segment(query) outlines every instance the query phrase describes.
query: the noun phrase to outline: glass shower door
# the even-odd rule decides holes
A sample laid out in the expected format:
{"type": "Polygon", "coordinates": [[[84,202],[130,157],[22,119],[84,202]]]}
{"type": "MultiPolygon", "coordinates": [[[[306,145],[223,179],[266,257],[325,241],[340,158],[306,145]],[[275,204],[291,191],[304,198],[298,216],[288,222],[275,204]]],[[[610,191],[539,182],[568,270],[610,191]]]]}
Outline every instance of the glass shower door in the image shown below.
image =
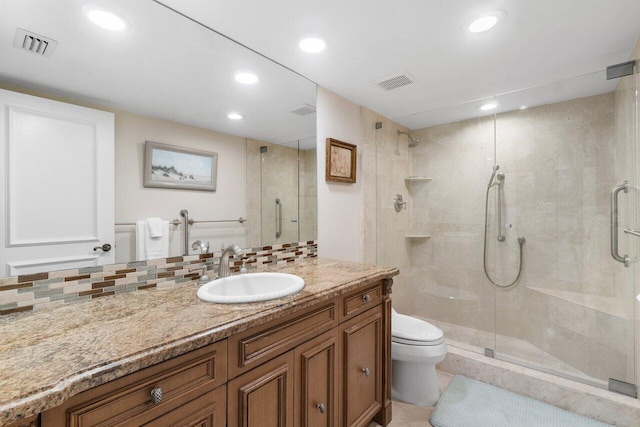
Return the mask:
{"type": "Polygon", "coordinates": [[[638,239],[622,230],[640,228],[636,206],[638,178],[636,75],[607,82],[604,71],[498,97],[498,103],[503,112],[496,115],[496,160],[505,179],[497,189],[503,196],[492,208],[493,239],[499,234],[505,235],[504,242],[497,242],[493,262],[499,282],[507,283],[517,275],[519,266],[519,237],[525,238],[522,248],[522,274],[515,286],[496,290],[496,357],[605,388],[632,389],[636,381],[634,282],[638,239]],[[617,245],[612,249],[612,190],[625,182],[629,191],[618,191],[617,245]],[[598,84],[604,88],[601,94],[585,97],[579,96],[579,88],[598,84]],[[536,98],[553,94],[557,101],[526,109],[527,102],[535,103],[536,98]],[[610,253],[617,252],[629,258],[628,266],[615,260],[610,253]],[[498,213],[502,216],[500,224],[495,224],[498,213]]]}
{"type": "Polygon", "coordinates": [[[261,220],[262,244],[272,244],[296,242],[299,240],[298,226],[299,186],[298,145],[296,140],[295,147],[283,145],[271,145],[262,147],[261,154],[261,220]]]}

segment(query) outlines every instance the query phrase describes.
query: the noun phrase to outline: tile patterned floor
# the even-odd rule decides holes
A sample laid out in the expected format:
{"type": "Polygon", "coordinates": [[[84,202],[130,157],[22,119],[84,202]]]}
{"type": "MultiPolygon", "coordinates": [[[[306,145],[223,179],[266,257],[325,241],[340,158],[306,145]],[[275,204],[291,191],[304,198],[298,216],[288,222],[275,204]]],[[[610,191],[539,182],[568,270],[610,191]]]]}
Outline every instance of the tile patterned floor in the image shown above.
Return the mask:
{"type": "MultiPolygon", "coordinates": [[[[397,401],[393,401],[392,421],[387,427],[430,427],[429,418],[435,407],[425,407],[397,401]]],[[[452,375],[437,370],[439,384],[441,392],[442,393],[453,377],[452,375]]],[[[368,427],[378,427],[379,425],[375,423],[371,423],[368,427]]]]}

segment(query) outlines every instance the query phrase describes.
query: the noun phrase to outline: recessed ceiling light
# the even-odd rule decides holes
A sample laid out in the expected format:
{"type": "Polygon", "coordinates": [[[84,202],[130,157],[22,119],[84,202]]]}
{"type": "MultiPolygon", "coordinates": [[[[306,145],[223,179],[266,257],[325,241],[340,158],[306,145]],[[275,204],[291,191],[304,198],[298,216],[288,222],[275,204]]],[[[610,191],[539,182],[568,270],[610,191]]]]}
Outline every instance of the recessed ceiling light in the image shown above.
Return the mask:
{"type": "Polygon", "coordinates": [[[245,84],[253,84],[257,82],[258,81],[258,77],[254,74],[249,72],[240,72],[235,74],[235,80],[239,82],[245,84]]]}
{"type": "Polygon", "coordinates": [[[524,105],[522,106],[518,109],[523,110],[527,109],[527,106],[524,105]]]}
{"type": "Polygon", "coordinates": [[[308,37],[300,40],[299,45],[300,49],[306,52],[311,53],[317,53],[323,51],[326,47],[326,42],[320,38],[314,37],[308,37]]]}
{"type": "Polygon", "coordinates": [[[487,111],[496,109],[498,105],[494,102],[490,102],[479,106],[478,108],[483,111],[487,111]]]}
{"type": "Polygon", "coordinates": [[[235,112],[232,112],[227,115],[227,117],[230,119],[235,120],[239,120],[244,118],[244,116],[240,114],[235,112]]]}
{"type": "Polygon", "coordinates": [[[111,12],[105,10],[97,9],[93,9],[89,8],[84,11],[89,20],[90,20],[95,24],[105,29],[113,31],[124,31],[128,29],[128,23],[124,19],[117,15],[111,12]]]}
{"type": "Polygon", "coordinates": [[[506,17],[506,13],[499,10],[492,11],[486,12],[477,17],[470,22],[467,27],[468,31],[474,33],[478,33],[487,31],[494,27],[500,20],[506,17]]]}

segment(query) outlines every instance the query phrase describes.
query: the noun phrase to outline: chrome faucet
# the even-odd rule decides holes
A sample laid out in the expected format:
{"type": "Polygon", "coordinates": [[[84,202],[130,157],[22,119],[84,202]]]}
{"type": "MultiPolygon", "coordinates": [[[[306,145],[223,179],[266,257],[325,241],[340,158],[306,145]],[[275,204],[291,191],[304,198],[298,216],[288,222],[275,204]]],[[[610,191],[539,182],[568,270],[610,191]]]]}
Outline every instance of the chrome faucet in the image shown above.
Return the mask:
{"type": "Polygon", "coordinates": [[[244,255],[244,251],[236,245],[229,245],[224,250],[221,255],[217,277],[220,278],[226,277],[230,275],[229,258],[231,254],[238,256],[244,255]]]}

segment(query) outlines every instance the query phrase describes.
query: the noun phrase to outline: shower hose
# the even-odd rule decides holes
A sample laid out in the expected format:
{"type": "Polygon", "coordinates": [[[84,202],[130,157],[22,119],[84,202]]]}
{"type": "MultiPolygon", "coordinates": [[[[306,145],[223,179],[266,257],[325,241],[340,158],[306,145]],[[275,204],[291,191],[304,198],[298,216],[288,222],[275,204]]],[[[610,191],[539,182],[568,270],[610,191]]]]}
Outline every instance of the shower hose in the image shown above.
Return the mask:
{"type": "MultiPolygon", "coordinates": [[[[495,286],[499,288],[509,288],[516,284],[520,278],[522,272],[523,258],[523,245],[526,239],[522,236],[518,236],[519,250],[519,266],[516,278],[508,285],[502,285],[493,280],[490,275],[487,268],[487,247],[488,225],[488,209],[489,191],[494,184],[492,184],[496,169],[498,168],[494,168],[494,172],[487,187],[485,202],[485,222],[483,256],[483,262],[484,272],[488,280],[495,286]]],[[[498,210],[502,207],[498,206],[498,210]]]]}

